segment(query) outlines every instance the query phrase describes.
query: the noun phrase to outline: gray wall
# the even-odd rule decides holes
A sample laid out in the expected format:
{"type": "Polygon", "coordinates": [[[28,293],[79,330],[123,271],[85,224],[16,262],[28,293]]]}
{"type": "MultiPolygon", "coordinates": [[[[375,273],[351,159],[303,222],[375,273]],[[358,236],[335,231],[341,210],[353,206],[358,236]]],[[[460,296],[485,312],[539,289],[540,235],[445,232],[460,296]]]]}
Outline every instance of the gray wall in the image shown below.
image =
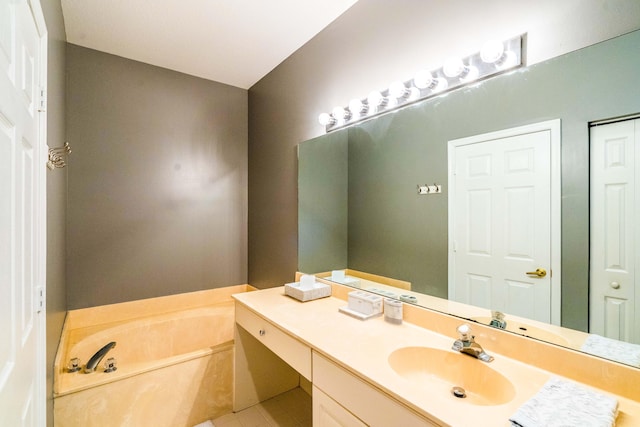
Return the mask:
{"type": "Polygon", "coordinates": [[[247,283],[247,91],[69,44],[67,50],[67,137],[73,149],[68,168],[69,182],[67,216],[67,267],[68,307],[72,309],[238,284],[247,283]]]}
{"type": "Polygon", "coordinates": [[[349,10],[250,89],[249,146],[249,282],[258,287],[276,286],[291,280],[297,268],[297,233],[296,144],[325,133],[317,121],[318,113],[329,111],[336,105],[346,105],[352,97],[364,97],[372,89],[384,89],[392,80],[408,80],[416,69],[423,66],[436,68],[447,54],[467,54],[478,50],[478,41],[528,32],[529,62],[544,60],[638,28],[640,20],[640,3],[635,0],[616,0],[605,2],[598,0],[565,1],[560,8],[557,1],[518,2],[494,0],[483,2],[451,1],[445,13],[441,13],[439,2],[428,0],[361,0],[349,10]]]}
{"type": "MultiPolygon", "coordinates": [[[[47,289],[46,348],[47,380],[47,426],[53,426],[53,401],[52,397],[53,377],[53,365],[61,332],[67,309],[66,300],[65,239],[67,188],[67,169],[59,169],[54,171],[47,171],[47,289]]],[[[50,147],[61,147],[65,140],[65,60],[66,38],[60,0],[42,0],[41,2],[48,32],[48,68],[47,143],[50,147]]]]}

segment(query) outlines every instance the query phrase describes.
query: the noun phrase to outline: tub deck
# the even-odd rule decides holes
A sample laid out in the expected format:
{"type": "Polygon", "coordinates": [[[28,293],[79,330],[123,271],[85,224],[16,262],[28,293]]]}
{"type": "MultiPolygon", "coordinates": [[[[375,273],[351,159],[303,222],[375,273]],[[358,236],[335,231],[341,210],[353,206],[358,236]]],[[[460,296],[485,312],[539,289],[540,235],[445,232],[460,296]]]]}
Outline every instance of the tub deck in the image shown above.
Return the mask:
{"type": "Polygon", "coordinates": [[[56,426],[150,425],[161,426],[191,426],[212,418],[231,412],[233,389],[233,352],[234,302],[230,295],[255,290],[247,284],[230,287],[71,311],[67,315],[54,369],[54,418],[56,426]],[[69,373],[66,368],[71,357],[79,357],[83,366],[96,351],[112,340],[118,344],[105,357],[94,374],[69,373]],[[104,374],[103,362],[110,357],[117,358],[117,371],[104,374]]]}

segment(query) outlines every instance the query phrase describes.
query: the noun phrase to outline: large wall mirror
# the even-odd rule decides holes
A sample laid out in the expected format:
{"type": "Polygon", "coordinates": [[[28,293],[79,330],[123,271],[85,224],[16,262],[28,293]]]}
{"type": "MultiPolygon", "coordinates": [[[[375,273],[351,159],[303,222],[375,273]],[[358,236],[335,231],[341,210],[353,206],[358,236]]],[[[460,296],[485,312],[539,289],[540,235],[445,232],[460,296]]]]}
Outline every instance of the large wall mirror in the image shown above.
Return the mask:
{"type": "MultiPolygon", "coordinates": [[[[450,141],[551,121],[559,122],[560,219],[558,228],[560,239],[558,268],[553,272],[557,294],[549,304],[557,303],[559,314],[548,327],[519,313],[505,313],[505,329],[588,352],[591,347],[605,347],[605,351],[591,353],[640,368],[640,283],[640,271],[633,271],[640,266],[640,246],[637,255],[633,247],[640,244],[640,213],[633,210],[634,192],[640,193],[632,171],[627,194],[597,196],[591,188],[591,162],[628,163],[634,152],[634,143],[622,149],[616,133],[603,148],[605,160],[592,153],[594,126],[640,114],[640,30],[465,88],[299,144],[299,270],[310,274],[345,269],[392,278],[408,283],[412,294],[425,295],[418,303],[478,322],[490,323],[493,307],[462,304],[450,300],[449,282],[449,201],[452,189],[449,181],[450,141]],[[600,279],[613,293],[600,303],[604,317],[628,319],[609,332],[589,325],[594,312],[595,284],[600,279]],[[596,237],[590,229],[594,220],[591,210],[596,196],[610,224],[596,237]],[[603,268],[613,271],[614,276],[595,280],[590,260],[604,252],[603,268]],[[441,194],[418,195],[417,185],[442,185],[441,194]],[[613,206],[626,208],[625,214],[613,219],[613,206]],[[592,336],[605,341],[588,342],[592,336]],[[623,269],[626,275],[615,276],[623,269]]],[[[640,145],[640,121],[626,120],[624,126],[637,136],[640,145]]]]}

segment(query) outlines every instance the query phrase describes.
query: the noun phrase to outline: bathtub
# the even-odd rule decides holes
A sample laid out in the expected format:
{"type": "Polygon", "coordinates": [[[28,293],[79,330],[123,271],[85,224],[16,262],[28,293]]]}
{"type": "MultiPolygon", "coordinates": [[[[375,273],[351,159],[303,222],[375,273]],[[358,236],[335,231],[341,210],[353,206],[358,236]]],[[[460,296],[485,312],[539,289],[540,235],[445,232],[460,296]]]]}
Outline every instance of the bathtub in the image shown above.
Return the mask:
{"type": "Polygon", "coordinates": [[[182,426],[189,427],[231,412],[233,393],[233,347],[234,305],[231,294],[253,290],[248,285],[231,287],[71,311],[67,314],[54,369],[54,426],[59,427],[90,426],[182,426]],[[84,366],[95,352],[111,341],[118,343],[105,357],[94,373],[68,372],[67,366],[70,359],[78,357],[84,366]],[[103,364],[110,357],[116,358],[117,370],[105,374],[103,364]]]}

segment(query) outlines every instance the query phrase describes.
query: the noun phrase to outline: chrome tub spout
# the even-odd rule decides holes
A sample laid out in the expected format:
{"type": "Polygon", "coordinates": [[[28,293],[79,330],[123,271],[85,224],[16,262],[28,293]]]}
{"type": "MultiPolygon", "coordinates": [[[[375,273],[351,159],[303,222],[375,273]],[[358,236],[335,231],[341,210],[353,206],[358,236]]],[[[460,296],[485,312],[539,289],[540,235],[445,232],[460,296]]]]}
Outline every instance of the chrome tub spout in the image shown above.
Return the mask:
{"type": "Polygon", "coordinates": [[[90,373],[94,372],[101,361],[104,357],[110,350],[116,346],[116,342],[110,342],[95,353],[90,359],[87,363],[84,369],[84,373],[90,373]]]}

